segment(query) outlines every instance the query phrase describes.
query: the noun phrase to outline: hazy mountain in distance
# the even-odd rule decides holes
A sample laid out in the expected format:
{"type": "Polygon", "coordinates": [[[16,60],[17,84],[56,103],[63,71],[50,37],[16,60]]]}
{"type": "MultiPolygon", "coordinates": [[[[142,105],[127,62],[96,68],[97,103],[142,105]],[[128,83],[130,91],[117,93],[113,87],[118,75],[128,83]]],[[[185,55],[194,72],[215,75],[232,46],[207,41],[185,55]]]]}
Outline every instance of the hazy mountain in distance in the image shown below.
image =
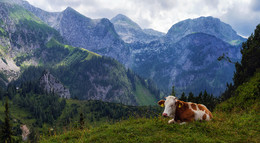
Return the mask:
{"type": "Polygon", "coordinates": [[[139,42],[148,43],[150,42],[158,39],[164,35],[163,33],[150,29],[143,30],[139,25],[126,16],[121,14],[118,14],[118,15],[111,19],[111,21],[114,25],[116,31],[121,38],[123,40],[127,43],[139,42]]]}

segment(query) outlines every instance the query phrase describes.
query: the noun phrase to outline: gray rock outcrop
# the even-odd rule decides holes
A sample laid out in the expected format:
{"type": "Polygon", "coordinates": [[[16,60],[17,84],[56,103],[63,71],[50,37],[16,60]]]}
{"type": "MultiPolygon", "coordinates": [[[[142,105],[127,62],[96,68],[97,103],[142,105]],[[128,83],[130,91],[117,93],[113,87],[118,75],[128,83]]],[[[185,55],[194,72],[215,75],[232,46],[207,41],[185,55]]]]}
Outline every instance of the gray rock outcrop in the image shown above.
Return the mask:
{"type": "Polygon", "coordinates": [[[69,99],[71,96],[69,90],[70,89],[68,89],[58,80],[48,71],[45,71],[41,78],[40,79],[40,85],[43,89],[45,91],[48,93],[50,93],[54,92],[55,95],[56,93],[59,97],[69,99]]]}

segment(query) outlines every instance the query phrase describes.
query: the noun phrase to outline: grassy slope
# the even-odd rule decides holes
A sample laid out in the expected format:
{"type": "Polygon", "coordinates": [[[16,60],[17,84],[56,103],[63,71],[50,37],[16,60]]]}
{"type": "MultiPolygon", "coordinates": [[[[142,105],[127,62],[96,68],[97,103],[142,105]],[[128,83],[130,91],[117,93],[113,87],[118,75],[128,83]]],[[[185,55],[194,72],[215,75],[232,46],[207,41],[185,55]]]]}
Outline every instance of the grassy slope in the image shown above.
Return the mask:
{"type": "Polygon", "coordinates": [[[43,137],[41,142],[113,142],[260,142],[260,127],[259,129],[260,121],[259,113],[260,109],[259,87],[260,83],[260,71],[248,82],[238,87],[236,91],[237,96],[233,97],[219,105],[213,113],[214,119],[210,122],[195,122],[184,125],[171,124],[167,124],[168,119],[164,119],[160,117],[150,119],[142,118],[125,120],[111,125],[107,124],[96,128],[86,128],[83,130],[76,130],[68,131],[63,134],[50,137],[43,137]]]}
{"type": "Polygon", "coordinates": [[[152,95],[148,89],[143,86],[142,86],[140,82],[137,82],[136,87],[136,89],[135,94],[139,105],[155,105],[157,103],[156,98],[152,95]]]}

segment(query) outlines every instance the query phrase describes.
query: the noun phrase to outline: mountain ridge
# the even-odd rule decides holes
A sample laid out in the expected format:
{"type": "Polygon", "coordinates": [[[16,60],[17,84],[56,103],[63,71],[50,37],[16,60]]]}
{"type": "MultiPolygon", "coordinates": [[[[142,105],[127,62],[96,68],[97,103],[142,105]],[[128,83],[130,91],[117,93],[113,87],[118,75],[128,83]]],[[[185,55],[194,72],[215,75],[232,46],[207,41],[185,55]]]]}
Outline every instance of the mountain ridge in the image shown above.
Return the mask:
{"type": "Polygon", "coordinates": [[[192,19],[187,19],[183,21],[181,21],[173,25],[168,31],[166,35],[166,39],[175,42],[179,41],[182,37],[184,37],[189,34],[200,32],[208,34],[213,35],[221,39],[226,42],[230,43],[232,45],[237,45],[242,43],[245,39],[238,35],[237,34],[232,28],[231,26],[220,21],[220,19],[212,17],[213,16],[203,17],[203,16],[198,18],[192,19]]]}
{"type": "MultiPolygon", "coordinates": [[[[7,36],[0,36],[1,45],[0,50],[2,54],[0,63],[6,66],[11,66],[9,59],[19,68],[16,74],[17,76],[12,78],[18,85],[24,82],[38,80],[41,76],[44,70],[49,70],[53,77],[60,81],[58,87],[68,87],[71,97],[81,99],[91,99],[123,103],[129,105],[156,104],[153,102],[147,103],[140,101],[138,101],[140,96],[144,98],[150,98],[154,101],[160,93],[156,93],[157,90],[155,86],[151,87],[145,80],[128,70],[120,63],[113,59],[104,57],[84,49],[62,44],[65,41],[58,31],[50,27],[28,11],[18,5],[14,4],[5,3],[0,5],[0,11],[3,11],[0,16],[3,20],[1,24],[5,25],[2,31],[7,32],[7,36]],[[136,92],[136,89],[140,89],[140,88],[148,94],[145,95],[139,95],[143,92],[136,92]],[[9,15],[13,15],[10,18],[9,15]]],[[[12,71],[6,71],[9,73],[2,73],[6,76],[13,76],[12,71]]],[[[50,88],[55,89],[56,83],[55,81],[50,88]]],[[[99,22],[105,23],[109,21],[105,19],[99,22]]],[[[63,90],[63,93],[68,92],[68,90],[63,90]]]]}

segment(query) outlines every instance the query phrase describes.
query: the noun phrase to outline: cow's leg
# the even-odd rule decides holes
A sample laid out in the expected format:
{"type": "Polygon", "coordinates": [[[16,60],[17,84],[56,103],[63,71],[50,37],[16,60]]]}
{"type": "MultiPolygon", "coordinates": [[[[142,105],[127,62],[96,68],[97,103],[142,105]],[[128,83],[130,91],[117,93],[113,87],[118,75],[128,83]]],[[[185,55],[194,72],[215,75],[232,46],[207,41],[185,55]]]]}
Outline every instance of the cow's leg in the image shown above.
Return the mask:
{"type": "Polygon", "coordinates": [[[174,117],[173,119],[169,120],[168,122],[169,124],[174,123],[175,123],[174,117]]]}
{"type": "Polygon", "coordinates": [[[183,125],[187,123],[188,122],[183,122],[179,123],[179,125],[183,125]]]}

